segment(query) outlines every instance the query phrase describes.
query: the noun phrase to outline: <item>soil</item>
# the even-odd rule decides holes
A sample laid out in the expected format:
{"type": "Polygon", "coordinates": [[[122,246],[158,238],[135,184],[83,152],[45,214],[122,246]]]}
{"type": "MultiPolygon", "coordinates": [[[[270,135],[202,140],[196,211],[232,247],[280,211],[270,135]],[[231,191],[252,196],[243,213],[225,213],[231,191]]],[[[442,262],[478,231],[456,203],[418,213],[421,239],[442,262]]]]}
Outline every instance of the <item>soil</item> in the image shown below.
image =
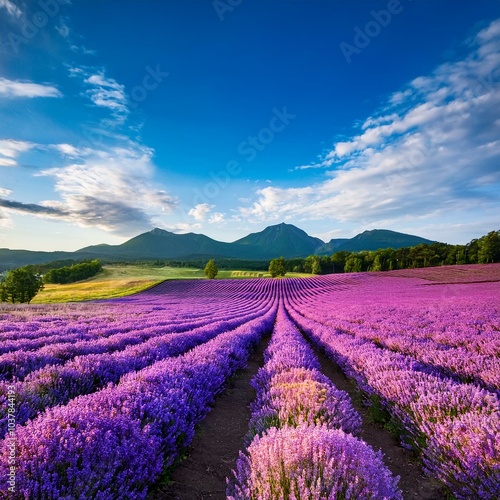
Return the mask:
{"type": "MultiPolygon", "coordinates": [[[[148,500],[203,500],[208,499],[225,500],[226,477],[230,477],[240,450],[244,450],[244,437],[248,430],[248,423],[251,415],[248,406],[256,395],[249,383],[263,363],[263,353],[270,339],[265,339],[250,356],[247,367],[236,372],[229,382],[225,390],[216,400],[213,408],[201,424],[189,449],[187,457],[174,471],[168,484],[158,484],[148,496],[148,500]]],[[[447,498],[446,490],[440,481],[422,475],[421,467],[413,453],[400,446],[396,438],[380,425],[371,422],[367,408],[360,403],[359,393],[355,383],[343,374],[340,367],[327,358],[323,353],[315,349],[321,365],[322,371],[336,386],[349,394],[356,409],[362,417],[363,423],[361,438],[377,451],[381,450],[384,455],[384,462],[393,474],[400,477],[399,485],[405,500],[442,500],[447,498]]]]}
{"type": "Polygon", "coordinates": [[[340,367],[332,361],[322,352],[312,346],[319,360],[323,374],[327,376],[337,388],[346,391],[349,395],[354,406],[362,418],[362,430],[360,437],[376,451],[381,450],[384,455],[384,462],[393,475],[400,476],[398,485],[402,492],[405,500],[442,500],[447,498],[446,489],[440,481],[423,475],[418,459],[413,452],[400,446],[398,440],[379,424],[370,422],[368,409],[360,402],[359,391],[355,383],[344,375],[340,367]]]}
{"type": "Polygon", "coordinates": [[[197,500],[214,499],[226,500],[226,477],[230,477],[240,451],[244,449],[244,437],[248,431],[248,425],[251,414],[248,406],[255,397],[255,392],[249,383],[256,374],[259,367],[263,365],[263,354],[270,338],[266,337],[250,356],[247,367],[236,372],[229,382],[223,393],[218,396],[213,408],[200,425],[188,451],[188,456],[172,474],[168,485],[159,485],[148,495],[148,500],[197,500]]]}

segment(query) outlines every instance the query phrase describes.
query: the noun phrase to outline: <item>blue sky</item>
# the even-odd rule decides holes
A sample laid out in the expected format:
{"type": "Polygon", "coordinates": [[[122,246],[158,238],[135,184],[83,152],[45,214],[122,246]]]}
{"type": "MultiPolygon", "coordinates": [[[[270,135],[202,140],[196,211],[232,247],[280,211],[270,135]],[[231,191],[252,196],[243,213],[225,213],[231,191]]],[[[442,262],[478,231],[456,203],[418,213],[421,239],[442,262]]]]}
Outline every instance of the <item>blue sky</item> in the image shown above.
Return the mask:
{"type": "Polygon", "coordinates": [[[74,250],[93,243],[116,244],[156,226],[176,232],[199,232],[227,242],[281,221],[292,223],[321,238],[350,237],[366,229],[387,228],[452,243],[463,243],[500,227],[500,0],[273,1],[227,0],[187,1],[0,0],[0,247],[46,250],[74,250]]]}

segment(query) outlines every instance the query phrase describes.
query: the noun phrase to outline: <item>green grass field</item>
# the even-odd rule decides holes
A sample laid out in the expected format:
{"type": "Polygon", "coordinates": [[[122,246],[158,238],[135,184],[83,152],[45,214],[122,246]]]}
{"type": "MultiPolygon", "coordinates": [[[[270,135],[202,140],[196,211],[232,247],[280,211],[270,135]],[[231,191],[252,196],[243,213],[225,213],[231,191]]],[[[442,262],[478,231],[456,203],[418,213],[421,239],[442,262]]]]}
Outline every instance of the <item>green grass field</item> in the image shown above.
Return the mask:
{"type": "Polygon", "coordinates": [[[155,284],[167,279],[183,279],[204,278],[203,270],[191,268],[180,268],[127,265],[110,265],[104,267],[104,271],[93,277],[79,282],[64,285],[52,284],[46,284],[43,290],[33,299],[32,303],[45,303],[78,301],[111,298],[129,295],[146,289],[155,284]]]}
{"type": "MultiPolygon", "coordinates": [[[[114,298],[132,294],[146,289],[162,281],[169,279],[206,279],[202,269],[145,266],[135,265],[109,265],[104,267],[103,272],[87,280],[65,285],[51,284],[46,284],[43,290],[37,294],[31,303],[50,303],[79,301],[114,298]]],[[[241,278],[267,278],[271,275],[264,271],[220,270],[216,279],[241,278]]],[[[288,277],[303,277],[311,275],[300,273],[288,273],[288,277]]]]}

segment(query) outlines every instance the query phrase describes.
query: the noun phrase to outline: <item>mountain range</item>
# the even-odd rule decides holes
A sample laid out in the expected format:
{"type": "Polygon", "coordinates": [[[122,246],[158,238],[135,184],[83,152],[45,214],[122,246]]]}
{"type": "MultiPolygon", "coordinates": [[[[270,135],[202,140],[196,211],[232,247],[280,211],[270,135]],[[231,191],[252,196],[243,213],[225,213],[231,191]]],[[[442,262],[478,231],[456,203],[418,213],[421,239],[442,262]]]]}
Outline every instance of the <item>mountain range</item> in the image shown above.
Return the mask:
{"type": "Polygon", "coordinates": [[[39,252],[35,251],[0,249],[0,270],[31,264],[47,262],[54,260],[99,258],[109,260],[136,260],[165,259],[186,260],[204,258],[229,258],[251,260],[266,260],[281,256],[286,258],[305,257],[312,254],[329,255],[340,250],[351,251],[374,250],[382,248],[397,248],[413,246],[424,243],[433,243],[429,239],[388,230],[378,229],[365,231],[350,239],[344,238],[331,239],[328,243],[311,236],[301,229],[291,224],[282,223],[267,227],[262,231],[250,234],[231,243],[217,241],[205,235],[192,233],[178,234],[157,228],[134,237],[120,245],[109,245],[105,244],[89,246],[73,252],[39,252]]]}

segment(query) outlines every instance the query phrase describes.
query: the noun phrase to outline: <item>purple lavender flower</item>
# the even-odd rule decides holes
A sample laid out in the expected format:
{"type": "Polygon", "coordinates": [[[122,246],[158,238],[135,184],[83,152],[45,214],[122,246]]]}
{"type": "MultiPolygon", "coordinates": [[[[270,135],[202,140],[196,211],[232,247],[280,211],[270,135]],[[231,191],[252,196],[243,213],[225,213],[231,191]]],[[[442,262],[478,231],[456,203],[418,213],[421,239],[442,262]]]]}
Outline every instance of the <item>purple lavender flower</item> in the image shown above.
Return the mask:
{"type": "Polygon", "coordinates": [[[226,493],[228,500],[287,500],[296,499],[307,500],[344,498],[345,499],[401,500],[402,496],[397,487],[398,478],[393,478],[383,463],[381,454],[373,451],[366,443],[340,430],[329,429],[324,426],[301,425],[297,427],[270,428],[261,436],[256,436],[245,453],[241,453],[236,465],[232,480],[228,480],[226,493]]]}
{"type": "MultiPolygon", "coordinates": [[[[77,498],[126,499],[145,498],[148,486],[153,483],[164,467],[172,464],[181,449],[192,440],[196,424],[207,414],[216,396],[222,389],[225,381],[235,370],[244,366],[251,349],[271,327],[275,316],[275,306],[271,300],[264,300],[260,309],[255,310],[255,318],[232,330],[225,331],[181,356],[156,362],[144,369],[124,376],[118,384],[89,395],[75,398],[66,405],[49,409],[25,425],[16,427],[18,452],[17,465],[17,480],[23,486],[18,491],[18,498],[77,498]]],[[[7,478],[8,449],[4,447],[0,468],[1,478],[7,478]]],[[[7,493],[3,484],[0,493],[7,493]]]]}

